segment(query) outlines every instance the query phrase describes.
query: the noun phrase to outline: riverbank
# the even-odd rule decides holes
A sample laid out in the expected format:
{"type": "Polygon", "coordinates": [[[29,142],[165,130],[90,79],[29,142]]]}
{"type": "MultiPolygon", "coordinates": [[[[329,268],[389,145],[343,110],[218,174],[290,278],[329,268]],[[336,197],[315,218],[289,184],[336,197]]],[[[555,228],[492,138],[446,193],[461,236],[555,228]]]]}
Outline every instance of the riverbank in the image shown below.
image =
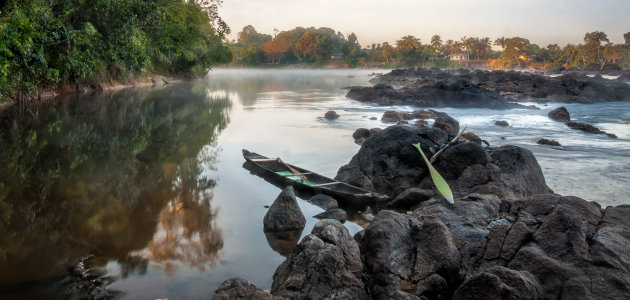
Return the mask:
{"type": "Polygon", "coordinates": [[[433,165],[447,181],[455,194],[455,205],[448,204],[435,189],[424,162],[412,144],[419,142],[426,154],[454,137],[437,126],[429,127],[393,125],[367,138],[349,164],[339,169],[337,179],[390,196],[389,208],[377,211],[368,227],[352,236],[337,220],[323,220],[315,225],[310,235],[306,236],[276,270],[271,291],[263,291],[243,279],[229,279],[218,287],[214,299],[230,299],[236,297],[264,299],[377,298],[418,299],[466,299],[516,297],[524,299],[556,299],[561,297],[587,299],[622,299],[630,290],[630,281],[625,274],[630,270],[630,258],[624,253],[629,244],[630,223],[623,216],[630,213],[630,205],[603,207],[597,203],[574,197],[555,194],[546,184],[541,168],[530,150],[510,145],[486,148],[475,142],[460,142],[446,149],[433,165]]]}

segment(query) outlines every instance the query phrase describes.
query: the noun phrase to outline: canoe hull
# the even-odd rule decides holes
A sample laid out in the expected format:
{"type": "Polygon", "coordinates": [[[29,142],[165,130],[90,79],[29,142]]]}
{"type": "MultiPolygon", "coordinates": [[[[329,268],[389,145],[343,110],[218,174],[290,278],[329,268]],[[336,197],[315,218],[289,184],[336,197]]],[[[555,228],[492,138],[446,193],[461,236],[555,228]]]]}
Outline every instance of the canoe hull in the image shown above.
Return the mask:
{"type": "Polygon", "coordinates": [[[311,195],[322,194],[329,195],[337,200],[341,206],[348,207],[361,208],[367,206],[378,206],[390,199],[386,196],[344,183],[293,165],[272,159],[266,157],[243,149],[243,154],[246,160],[244,168],[281,188],[290,185],[299,193],[301,198],[309,199],[311,195]],[[291,175],[281,175],[277,173],[286,174],[291,175]],[[286,172],[290,169],[291,173],[286,172]]]}

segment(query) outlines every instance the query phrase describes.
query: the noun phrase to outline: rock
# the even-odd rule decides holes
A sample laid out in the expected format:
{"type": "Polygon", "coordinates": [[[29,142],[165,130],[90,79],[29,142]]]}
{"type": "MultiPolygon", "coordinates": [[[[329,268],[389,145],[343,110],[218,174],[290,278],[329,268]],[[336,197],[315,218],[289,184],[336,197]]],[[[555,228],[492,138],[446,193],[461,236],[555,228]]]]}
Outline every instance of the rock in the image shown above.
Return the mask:
{"type": "Polygon", "coordinates": [[[612,63],[606,63],[602,68],[602,72],[618,71],[622,71],[622,69],[619,65],[612,63]]]}
{"type": "Polygon", "coordinates": [[[387,203],[387,207],[394,208],[410,208],[416,205],[421,202],[430,199],[433,195],[433,191],[429,190],[413,187],[407,189],[401,193],[397,195],[394,199],[387,203]]]}
{"type": "Polygon", "coordinates": [[[577,122],[567,122],[566,125],[572,129],[579,130],[589,133],[598,134],[604,134],[612,138],[617,138],[617,136],[616,135],[607,133],[591,125],[577,122]]]}
{"type": "Polygon", "coordinates": [[[504,191],[509,191],[510,195],[503,195],[506,196],[526,197],[532,195],[550,193],[551,189],[546,184],[544,176],[540,167],[531,151],[526,149],[514,146],[504,146],[490,149],[491,157],[500,170],[500,178],[498,182],[504,191]]]}
{"type": "Polygon", "coordinates": [[[326,112],[324,117],[329,120],[333,120],[338,118],[340,117],[335,111],[331,110],[326,112]]]}
{"type": "Polygon", "coordinates": [[[453,137],[457,135],[459,132],[459,122],[453,118],[447,115],[445,116],[440,116],[435,118],[435,121],[433,125],[433,128],[439,128],[443,130],[453,137]]]}
{"type": "Polygon", "coordinates": [[[370,130],[366,128],[359,128],[353,133],[352,137],[356,140],[363,138],[364,139],[369,137],[370,135],[370,130]]]}
{"type": "Polygon", "coordinates": [[[386,122],[396,123],[400,122],[404,122],[407,120],[413,119],[413,115],[411,113],[405,112],[389,111],[385,111],[381,119],[381,121],[386,122]]]}
{"type": "Polygon", "coordinates": [[[597,63],[591,63],[584,67],[584,71],[600,71],[601,69],[601,65],[597,63]]]}
{"type": "Polygon", "coordinates": [[[495,125],[500,126],[509,126],[509,123],[507,121],[503,120],[498,120],[500,121],[495,121],[495,125]]]}
{"type": "Polygon", "coordinates": [[[289,255],[297,245],[301,236],[303,229],[296,229],[298,230],[274,231],[269,231],[265,232],[265,236],[269,245],[272,249],[280,254],[285,257],[289,255]]]}
{"type": "Polygon", "coordinates": [[[233,278],[227,280],[220,284],[215,293],[212,299],[217,300],[242,299],[281,299],[271,295],[270,293],[259,289],[248,281],[244,279],[240,278],[233,278]]]}
{"type": "Polygon", "coordinates": [[[499,259],[504,241],[507,235],[510,230],[511,226],[510,224],[499,223],[491,228],[490,232],[487,238],[487,242],[485,251],[484,255],[484,259],[489,260],[499,259]]]}
{"type": "Polygon", "coordinates": [[[475,143],[479,145],[481,145],[481,139],[479,136],[472,132],[465,132],[459,137],[467,141],[475,143]]]}
{"type": "Polygon", "coordinates": [[[425,153],[430,153],[429,147],[437,148],[435,143],[447,143],[447,133],[440,129],[395,125],[385,129],[379,134],[370,138],[363,143],[361,148],[348,164],[340,168],[335,179],[344,182],[389,196],[394,196],[409,187],[417,186],[427,174],[425,165],[418,151],[412,144],[420,142],[425,153]]]}
{"type": "Polygon", "coordinates": [[[561,146],[561,144],[555,140],[550,140],[542,138],[537,141],[537,144],[546,145],[557,146],[561,146]]]}
{"type": "Polygon", "coordinates": [[[438,158],[433,164],[445,180],[453,179],[457,179],[467,167],[477,164],[484,165],[489,162],[489,156],[486,152],[480,145],[473,143],[459,143],[451,146],[444,150],[438,158]]]}
{"type": "Polygon", "coordinates": [[[309,202],[326,210],[338,207],[338,203],[336,199],[335,199],[330,196],[323,194],[318,194],[314,196],[312,196],[309,200],[309,202]]]}
{"type": "Polygon", "coordinates": [[[359,247],[346,228],[336,220],[322,220],[315,225],[311,234],[307,235],[283,263],[279,266],[274,274],[271,292],[274,296],[285,297],[291,299],[331,299],[335,298],[348,299],[369,299],[362,280],[363,266],[360,257],[359,247]]]}
{"type": "Polygon", "coordinates": [[[548,117],[553,120],[566,123],[570,121],[570,115],[568,111],[565,107],[558,107],[548,113],[548,117]]]}
{"type": "Polygon", "coordinates": [[[347,219],[347,214],[344,209],[337,208],[333,208],[325,211],[314,216],[315,218],[320,219],[329,219],[336,220],[344,224],[347,219]]]}
{"type": "Polygon", "coordinates": [[[455,292],[453,296],[453,300],[476,299],[529,299],[534,300],[543,298],[542,290],[537,278],[527,271],[516,271],[500,266],[496,266],[487,269],[468,278],[455,292]]]}
{"type": "Polygon", "coordinates": [[[630,82],[630,74],[624,74],[620,75],[617,79],[617,81],[626,82],[630,82]]]}
{"type": "Polygon", "coordinates": [[[268,210],[263,222],[264,227],[264,231],[282,231],[303,229],[305,225],[306,220],[300,209],[295,196],[294,190],[292,186],[287,186],[279,195],[268,210]]]}

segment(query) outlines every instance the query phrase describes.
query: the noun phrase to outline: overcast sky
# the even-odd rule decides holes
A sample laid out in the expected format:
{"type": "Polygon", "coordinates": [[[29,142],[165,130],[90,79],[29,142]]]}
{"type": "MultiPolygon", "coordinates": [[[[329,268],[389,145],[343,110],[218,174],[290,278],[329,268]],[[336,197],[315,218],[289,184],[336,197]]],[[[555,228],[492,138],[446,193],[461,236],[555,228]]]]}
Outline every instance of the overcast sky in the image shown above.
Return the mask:
{"type": "Polygon", "coordinates": [[[219,13],[233,31],[232,38],[247,25],[253,25],[260,32],[273,35],[274,27],[282,31],[298,27],[330,27],[347,35],[352,32],[356,34],[362,46],[387,41],[391,43],[405,35],[413,35],[421,39],[422,43],[428,43],[432,35],[439,34],[444,42],[448,39],[458,40],[463,36],[489,37],[493,40],[501,36],[509,37],[520,36],[542,46],[552,43],[557,43],[563,46],[567,43],[583,43],[584,33],[595,31],[605,31],[612,43],[623,43],[623,33],[630,32],[630,0],[442,0],[316,0],[225,0],[219,13]]]}

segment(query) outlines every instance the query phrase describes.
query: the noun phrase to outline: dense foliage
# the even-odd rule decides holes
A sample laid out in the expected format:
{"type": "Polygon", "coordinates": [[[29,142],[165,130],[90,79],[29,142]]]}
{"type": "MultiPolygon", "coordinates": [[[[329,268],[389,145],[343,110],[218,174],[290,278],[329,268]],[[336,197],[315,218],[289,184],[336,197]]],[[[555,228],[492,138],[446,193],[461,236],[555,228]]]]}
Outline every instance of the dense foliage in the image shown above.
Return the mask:
{"type": "Polygon", "coordinates": [[[299,27],[286,31],[275,30],[274,36],[257,32],[253,26],[247,25],[238,35],[238,39],[229,45],[233,55],[233,64],[258,65],[265,63],[296,63],[337,64],[343,66],[369,66],[392,67],[414,66],[435,67],[461,67],[460,59],[450,59],[453,54],[459,57],[465,57],[467,61],[480,61],[494,68],[540,68],[575,67],[582,68],[594,63],[602,65],[606,63],[620,63],[626,67],[630,67],[630,32],[624,35],[625,44],[611,44],[605,32],[596,31],[585,34],[584,44],[577,45],[569,44],[563,47],[553,43],[544,48],[532,43],[527,39],[520,37],[500,37],[493,41],[487,37],[462,37],[458,40],[444,40],[438,35],[433,35],[428,44],[423,44],[419,38],[409,35],[399,38],[393,46],[386,42],[370,45],[362,48],[354,32],[345,37],[342,33],[330,28],[305,28],[299,27]]]}
{"type": "Polygon", "coordinates": [[[29,1],[9,0],[0,5],[0,99],[13,98],[18,100],[36,95],[38,90],[63,84],[73,85],[98,83],[103,81],[127,79],[148,71],[169,76],[192,77],[204,74],[213,64],[230,61],[232,56],[227,47],[223,45],[223,38],[229,33],[229,29],[216,13],[218,1],[146,0],[33,0],[29,1]]]}

